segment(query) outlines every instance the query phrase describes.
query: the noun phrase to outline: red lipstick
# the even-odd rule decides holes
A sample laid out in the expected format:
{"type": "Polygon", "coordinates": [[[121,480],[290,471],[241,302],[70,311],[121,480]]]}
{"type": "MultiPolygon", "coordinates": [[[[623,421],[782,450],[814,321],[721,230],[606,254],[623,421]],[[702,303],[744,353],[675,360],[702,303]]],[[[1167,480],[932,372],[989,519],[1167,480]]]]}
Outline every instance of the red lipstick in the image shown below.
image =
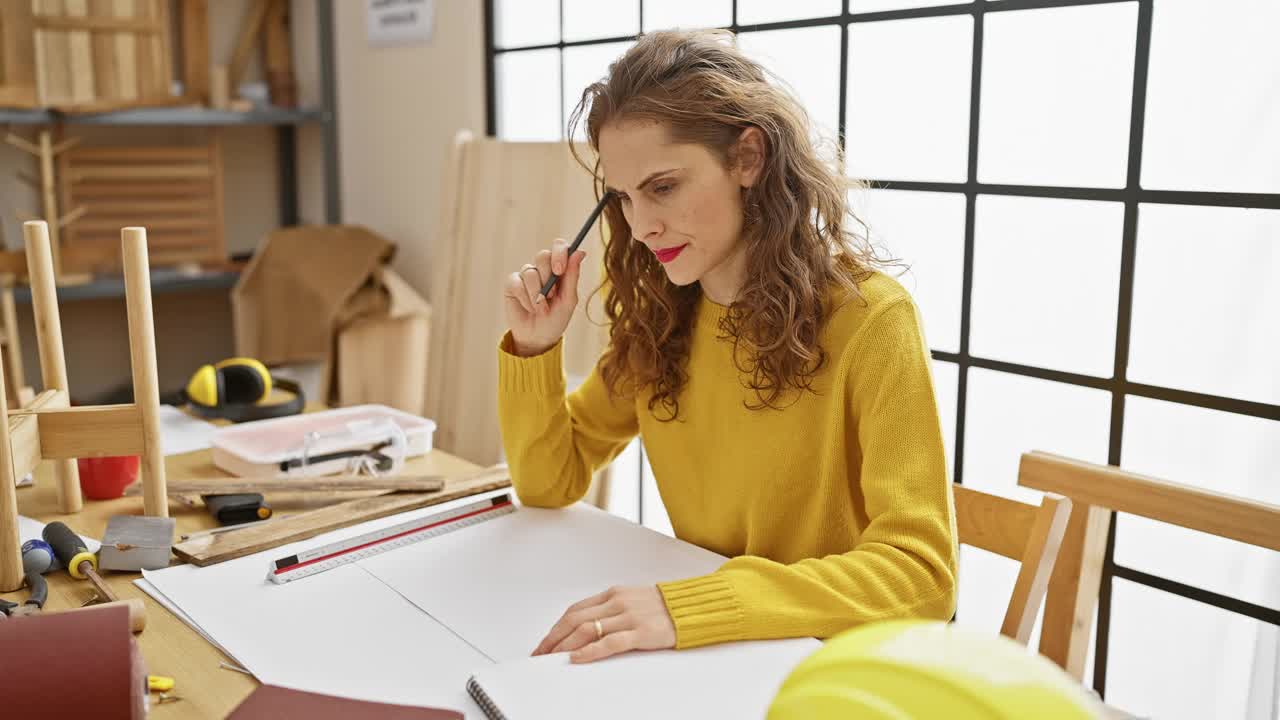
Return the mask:
{"type": "Polygon", "coordinates": [[[661,263],[666,264],[676,259],[687,246],[686,244],[675,247],[662,249],[658,249],[653,251],[657,258],[661,263]]]}

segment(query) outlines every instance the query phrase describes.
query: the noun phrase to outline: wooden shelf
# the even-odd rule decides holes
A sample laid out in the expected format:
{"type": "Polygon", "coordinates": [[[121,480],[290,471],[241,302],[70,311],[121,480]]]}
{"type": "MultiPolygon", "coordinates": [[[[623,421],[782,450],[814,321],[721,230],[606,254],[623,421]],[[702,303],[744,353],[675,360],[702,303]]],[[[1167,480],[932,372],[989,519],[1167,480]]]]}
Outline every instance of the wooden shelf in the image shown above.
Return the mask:
{"type": "MultiPolygon", "coordinates": [[[[240,272],[227,270],[205,271],[197,275],[184,274],[173,268],[151,268],[151,291],[156,294],[173,293],[215,289],[231,289],[240,278],[240,272]]],[[[124,297],[124,281],[121,275],[97,276],[92,282],[82,284],[59,286],[57,292],[59,301],[69,301],[124,297]]],[[[29,303],[31,296],[30,286],[19,284],[14,289],[14,298],[16,303],[29,303]]]]}
{"type": "Polygon", "coordinates": [[[163,126],[287,126],[320,123],[326,119],[326,111],[319,109],[300,109],[262,108],[243,113],[195,107],[161,107],[134,109],[107,113],[69,114],[45,110],[0,109],[0,124],[39,125],[62,123],[72,125],[163,126]]]}

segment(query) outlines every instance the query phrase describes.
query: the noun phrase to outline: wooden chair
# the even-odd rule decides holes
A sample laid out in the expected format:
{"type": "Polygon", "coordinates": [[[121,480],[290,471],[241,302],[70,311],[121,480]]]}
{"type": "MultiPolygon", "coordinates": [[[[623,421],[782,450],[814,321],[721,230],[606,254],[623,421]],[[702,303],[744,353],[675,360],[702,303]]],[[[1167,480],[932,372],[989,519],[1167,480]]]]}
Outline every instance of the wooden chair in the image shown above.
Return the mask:
{"type": "MultiPolygon", "coordinates": [[[[137,227],[124,228],[121,233],[134,395],[133,404],[71,407],[55,285],[55,274],[48,227],[43,220],[23,224],[44,390],[23,408],[11,411],[0,401],[0,592],[12,591],[23,585],[15,483],[45,460],[56,460],[55,473],[60,511],[65,514],[79,512],[83,504],[76,462],[77,457],[142,455],[141,474],[146,515],[168,516],[167,496],[159,422],[159,396],[146,231],[137,227]]],[[[0,397],[5,397],[4,374],[0,372],[0,397]]]]}
{"type": "Polygon", "coordinates": [[[1038,613],[1047,593],[1050,579],[1066,528],[1071,508],[1070,500],[1050,494],[1046,495],[1039,506],[983,492],[957,484],[954,488],[958,531],[960,543],[977,547],[1020,562],[1021,566],[1001,629],[1002,634],[1024,645],[1028,644],[1038,613]]]}
{"type": "Polygon", "coordinates": [[[1081,681],[1091,637],[1107,537],[1113,509],[1274,550],[1280,551],[1280,507],[1133,473],[1111,466],[1094,464],[1037,451],[1022,455],[1018,483],[1022,486],[1064,496],[1072,500],[1072,509],[1061,553],[1050,580],[1039,651],[1081,681]]]}

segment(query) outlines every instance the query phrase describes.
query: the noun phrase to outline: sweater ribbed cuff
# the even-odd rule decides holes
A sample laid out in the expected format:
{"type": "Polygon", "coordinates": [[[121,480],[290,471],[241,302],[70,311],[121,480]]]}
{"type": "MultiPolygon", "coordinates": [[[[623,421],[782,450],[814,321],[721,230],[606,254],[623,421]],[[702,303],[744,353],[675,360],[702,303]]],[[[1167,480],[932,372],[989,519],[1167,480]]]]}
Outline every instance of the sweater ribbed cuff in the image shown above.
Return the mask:
{"type": "Polygon", "coordinates": [[[565,382],[562,364],[562,340],[540,355],[529,357],[521,357],[512,353],[513,345],[509,332],[504,335],[498,347],[499,373],[499,387],[501,392],[534,393],[541,395],[563,395],[565,390],[565,382]]]}
{"type": "Polygon", "coordinates": [[[744,636],[744,613],[741,601],[731,583],[721,575],[715,573],[686,580],[657,584],[676,628],[676,647],[681,649],[739,640],[744,636]]]}

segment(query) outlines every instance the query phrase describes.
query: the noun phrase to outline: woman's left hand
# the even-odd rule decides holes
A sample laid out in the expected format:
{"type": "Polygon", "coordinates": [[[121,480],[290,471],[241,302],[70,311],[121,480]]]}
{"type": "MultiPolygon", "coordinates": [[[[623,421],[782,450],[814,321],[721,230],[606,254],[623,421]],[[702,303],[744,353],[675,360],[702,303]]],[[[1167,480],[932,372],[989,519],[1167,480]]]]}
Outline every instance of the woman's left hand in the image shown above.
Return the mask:
{"type": "Polygon", "coordinates": [[[585,663],[634,650],[655,650],[675,647],[676,637],[675,627],[661,594],[656,586],[616,587],[572,605],[552,628],[532,654],[537,655],[572,651],[571,662],[585,663]]]}

